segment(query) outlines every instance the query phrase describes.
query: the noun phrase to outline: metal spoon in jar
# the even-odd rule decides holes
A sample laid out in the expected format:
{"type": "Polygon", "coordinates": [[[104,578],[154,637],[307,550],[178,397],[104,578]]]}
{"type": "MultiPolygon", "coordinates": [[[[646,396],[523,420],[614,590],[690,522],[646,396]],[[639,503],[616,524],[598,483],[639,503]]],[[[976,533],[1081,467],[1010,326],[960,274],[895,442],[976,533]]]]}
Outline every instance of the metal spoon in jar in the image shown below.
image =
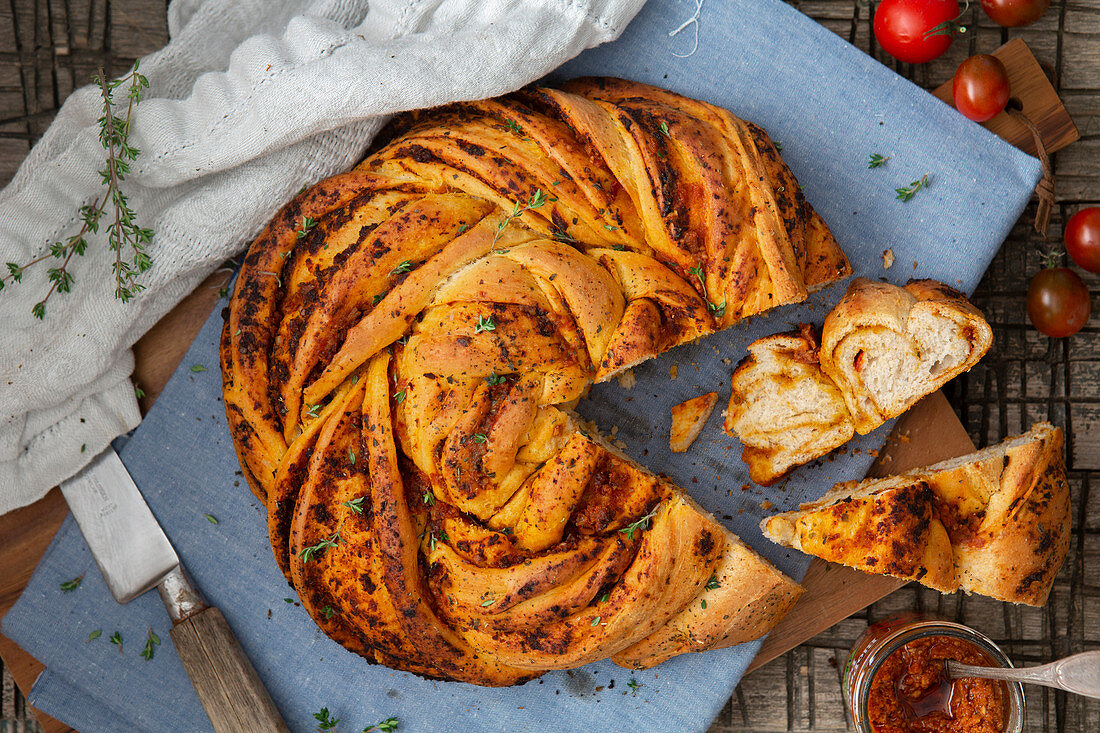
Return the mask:
{"type": "Polygon", "coordinates": [[[948,678],[975,677],[1041,685],[1060,689],[1083,696],[1100,699],[1100,651],[1091,651],[1074,655],[1039,666],[1023,668],[1003,668],[968,665],[952,660],[946,660],[945,666],[948,678]]]}

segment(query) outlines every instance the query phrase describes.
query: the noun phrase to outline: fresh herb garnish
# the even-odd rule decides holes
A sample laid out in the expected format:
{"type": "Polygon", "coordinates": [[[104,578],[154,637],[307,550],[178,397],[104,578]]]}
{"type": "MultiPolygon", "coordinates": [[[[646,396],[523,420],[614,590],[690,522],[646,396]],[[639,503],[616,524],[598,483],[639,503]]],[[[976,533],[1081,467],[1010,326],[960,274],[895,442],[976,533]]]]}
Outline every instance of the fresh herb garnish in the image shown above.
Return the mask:
{"type": "Polygon", "coordinates": [[[339,531],[333,533],[330,537],[323,539],[315,545],[302,548],[299,552],[298,555],[303,562],[308,562],[321,556],[330,548],[334,548],[342,540],[339,531]]]}
{"type": "Polygon", "coordinates": [[[102,634],[102,629],[96,629],[91,632],[88,637],[87,642],[90,642],[94,640],[99,638],[102,634]]]}
{"type": "Polygon", "coordinates": [[[476,443],[483,444],[487,442],[487,436],[482,433],[474,433],[473,437],[476,443]]]}
{"type": "Polygon", "coordinates": [[[143,399],[146,395],[145,391],[139,386],[136,382],[134,385],[134,392],[136,399],[143,399]]]}
{"type": "Polygon", "coordinates": [[[405,400],[406,396],[406,390],[402,390],[392,395],[396,403],[401,404],[405,400]]]}
{"type": "Polygon", "coordinates": [[[208,522],[215,525],[220,524],[217,518],[210,514],[205,514],[203,515],[207,520],[208,522]]]}
{"type": "Polygon", "coordinates": [[[632,677],[627,684],[628,688],[630,688],[632,695],[636,695],[638,690],[644,686],[639,683],[632,677]]]}
{"type": "Polygon", "coordinates": [[[494,331],[496,328],[495,320],[491,317],[485,317],[479,316],[474,331],[475,334],[488,331],[494,331]]]}
{"type": "Polygon", "coordinates": [[[119,652],[122,653],[122,646],[123,642],[121,634],[116,630],[109,638],[110,643],[114,644],[119,648],[119,652]]]}
{"type": "Polygon", "coordinates": [[[659,126],[660,132],[666,136],[669,136],[669,129],[667,121],[661,121],[659,126]]]}
{"type": "Polygon", "coordinates": [[[546,196],[541,189],[536,189],[534,193],[530,196],[526,204],[522,205],[518,202],[514,202],[513,208],[512,212],[504,217],[498,224],[492,240],[492,249],[495,249],[496,244],[500,236],[510,223],[521,216],[524,212],[539,208],[545,204],[546,200],[546,196]]]}
{"type": "Polygon", "coordinates": [[[649,529],[651,520],[655,515],[660,505],[656,505],[648,514],[618,531],[626,534],[628,540],[632,540],[634,532],[640,532],[643,530],[649,529]]]}
{"type": "Polygon", "coordinates": [[[388,291],[383,292],[378,294],[372,297],[372,306],[377,304],[383,300],[388,291]]]}
{"type": "Polygon", "coordinates": [[[874,153],[869,156],[868,169],[875,169],[884,166],[888,160],[890,160],[892,156],[884,156],[878,153],[874,153]]]}
{"type": "Polygon", "coordinates": [[[322,707],[319,712],[313,714],[313,716],[318,722],[317,731],[325,731],[334,730],[341,719],[332,717],[327,707],[322,707]]]}
{"type": "Polygon", "coordinates": [[[594,617],[590,625],[594,627],[598,625],[599,624],[601,620],[601,616],[598,616],[594,617]]]}
{"type": "Polygon", "coordinates": [[[433,491],[429,487],[425,492],[422,497],[423,502],[429,506],[433,506],[436,501],[433,491]]]}
{"type": "Polygon", "coordinates": [[[395,267],[391,272],[391,274],[397,274],[408,273],[414,269],[412,262],[409,260],[405,260],[395,267]]]}
{"type": "Polygon", "coordinates": [[[369,726],[363,729],[362,733],[370,733],[375,730],[379,731],[381,733],[391,733],[397,730],[399,723],[398,717],[390,717],[374,725],[369,726]]]}
{"type": "Polygon", "coordinates": [[[322,608],[322,612],[326,619],[330,619],[336,612],[330,605],[327,605],[322,608]]]}
{"type": "Polygon", "coordinates": [[[81,575],[67,581],[61,583],[60,586],[61,590],[66,593],[74,591],[82,585],[83,575],[82,573],[81,575]]]}
{"type": "Polygon", "coordinates": [[[318,403],[318,404],[307,405],[307,409],[305,414],[312,418],[316,418],[319,416],[319,412],[322,407],[322,405],[318,403]]]}
{"type": "Polygon", "coordinates": [[[308,235],[308,233],[318,224],[317,220],[303,215],[301,218],[301,227],[296,232],[296,239],[301,239],[308,235]]]}
{"type": "Polygon", "coordinates": [[[701,284],[706,293],[706,285],[704,271],[701,266],[697,266],[688,268],[688,271],[697,277],[701,284]]]}
{"type": "Polygon", "coordinates": [[[148,634],[147,640],[141,653],[141,656],[147,661],[151,660],[154,656],[155,652],[155,646],[159,646],[161,642],[158,636],[150,628],[148,634]]]}
{"type": "Polygon", "coordinates": [[[190,372],[197,373],[206,372],[207,368],[200,364],[193,364],[190,368],[190,372]]]}
{"type": "Polygon", "coordinates": [[[481,607],[486,607],[490,606],[495,603],[497,599],[487,599],[481,603],[481,607]]]}
{"type": "Polygon", "coordinates": [[[489,375],[486,379],[487,383],[491,386],[494,386],[502,384],[506,382],[506,377],[502,375],[498,375],[494,372],[489,375]]]}
{"type": "Polygon", "coordinates": [[[714,590],[720,588],[720,584],[717,579],[716,575],[712,575],[704,587],[708,590],[714,590]]]}
{"type": "Polygon", "coordinates": [[[358,498],[343,502],[342,505],[359,514],[364,514],[364,503],[367,497],[358,497],[358,498]]]}
{"type": "Polygon", "coordinates": [[[509,119],[506,126],[511,131],[519,135],[523,136],[523,129],[513,120],[509,119]]]}
{"type": "Polygon", "coordinates": [[[701,601],[701,607],[704,611],[707,607],[707,603],[705,599],[704,599],[702,600],[701,601]]]}
{"type": "Polygon", "coordinates": [[[923,189],[930,187],[931,174],[927,173],[919,179],[910,183],[908,186],[894,189],[897,194],[896,198],[904,202],[907,202],[914,197],[917,192],[923,189]]]}
{"type": "Polygon", "coordinates": [[[356,463],[357,456],[353,449],[349,448],[348,455],[349,462],[353,465],[356,463]]]}

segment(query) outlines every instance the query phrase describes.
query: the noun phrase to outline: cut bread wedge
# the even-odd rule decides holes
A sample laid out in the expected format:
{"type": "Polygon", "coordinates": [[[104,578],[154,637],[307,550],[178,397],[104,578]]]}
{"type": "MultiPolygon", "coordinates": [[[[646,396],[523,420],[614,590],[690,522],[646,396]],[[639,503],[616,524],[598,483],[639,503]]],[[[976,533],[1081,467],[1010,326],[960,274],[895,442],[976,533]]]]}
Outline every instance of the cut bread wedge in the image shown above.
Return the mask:
{"type": "Polygon", "coordinates": [[[771,485],[793,468],[826,454],[854,437],[854,427],[844,399],[836,385],[822,372],[818,364],[817,341],[811,326],[803,324],[798,331],[776,334],[756,341],[749,346],[750,355],[739,364],[732,377],[731,397],[724,425],[727,432],[740,438],[743,444],[742,460],[748,465],[751,478],[760,485],[771,485]]]}
{"type": "Polygon", "coordinates": [[[963,371],[970,369],[987,352],[992,340],[991,329],[979,311],[959,292],[932,280],[913,281],[903,287],[857,278],[825,320],[819,347],[812,328],[803,324],[798,331],[776,334],[751,343],[748,356],[734,372],[725,429],[743,442],[742,456],[755,483],[770,486],[795,467],[822,456],[850,440],[855,433],[866,434],[901,413],[963,371]]]}
{"type": "Polygon", "coordinates": [[[986,449],[897,476],[838,484],[819,500],[792,511],[766,518],[761,525],[765,536],[779,544],[858,569],[916,581],[943,592],[964,591],[1016,603],[1042,607],[1068,551],[1070,528],[1070,497],[1065,473],[1062,430],[1041,422],[1025,434],[986,449]]]}

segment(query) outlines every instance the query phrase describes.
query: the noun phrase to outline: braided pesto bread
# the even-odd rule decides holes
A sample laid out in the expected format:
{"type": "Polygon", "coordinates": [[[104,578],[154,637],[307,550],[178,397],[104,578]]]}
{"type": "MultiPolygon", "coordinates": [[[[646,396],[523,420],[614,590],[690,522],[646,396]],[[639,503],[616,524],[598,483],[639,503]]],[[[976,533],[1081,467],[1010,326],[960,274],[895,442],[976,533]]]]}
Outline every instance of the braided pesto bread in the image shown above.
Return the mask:
{"type": "Polygon", "coordinates": [[[718,108],[648,86],[615,79],[589,79],[411,114],[394,121],[387,142],[353,171],[319,182],[285,206],[251,246],[236,285],[221,343],[226,412],[239,458],[254,492],[266,503],[274,555],[317,624],[337,642],[377,663],[437,678],[500,686],[611,656],[623,666],[647,667],[683,652],[741,643],[768,632],[802,592],[678,489],[583,433],[569,410],[589,387],[674,346],[714,333],[751,314],[792,302],[850,273],[849,263],[763,130],[718,108]]]}

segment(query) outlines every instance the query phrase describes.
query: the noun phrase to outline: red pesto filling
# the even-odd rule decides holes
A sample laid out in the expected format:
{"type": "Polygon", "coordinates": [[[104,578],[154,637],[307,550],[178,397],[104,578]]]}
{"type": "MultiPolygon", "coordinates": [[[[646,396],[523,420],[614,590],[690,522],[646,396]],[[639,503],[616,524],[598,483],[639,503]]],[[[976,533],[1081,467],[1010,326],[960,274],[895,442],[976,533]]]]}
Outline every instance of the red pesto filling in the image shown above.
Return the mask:
{"type": "Polygon", "coordinates": [[[972,665],[993,666],[992,662],[980,648],[965,640],[948,636],[931,636],[909,642],[886,658],[873,679],[868,700],[868,715],[874,733],[1001,733],[1005,724],[1004,693],[1003,682],[968,677],[948,682],[943,661],[949,659],[972,665]]]}

